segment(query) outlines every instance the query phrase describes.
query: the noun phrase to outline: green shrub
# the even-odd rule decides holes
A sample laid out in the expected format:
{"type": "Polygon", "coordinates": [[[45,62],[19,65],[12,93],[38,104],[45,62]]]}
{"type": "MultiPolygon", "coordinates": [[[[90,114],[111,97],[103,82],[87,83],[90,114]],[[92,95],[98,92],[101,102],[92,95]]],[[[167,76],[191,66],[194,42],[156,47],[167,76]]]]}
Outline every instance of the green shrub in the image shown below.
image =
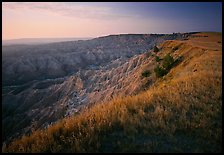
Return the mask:
{"type": "Polygon", "coordinates": [[[151,72],[147,70],[143,72],[142,71],[142,76],[145,77],[149,77],[151,73],[149,73],[151,72]]]}
{"type": "Polygon", "coordinates": [[[171,54],[168,54],[164,57],[163,62],[163,68],[166,70],[170,70],[171,69],[174,62],[174,60],[172,56],[169,55],[171,54]]]}
{"type": "MultiPolygon", "coordinates": [[[[156,72],[156,77],[161,77],[167,74],[174,64],[175,61],[174,60],[172,56],[169,55],[171,54],[167,54],[163,59],[162,67],[161,68],[158,64],[154,70],[155,74],[156,72]]],[[[158,58],[156,58],[158,61],[159,56],[158,58]]]]}
{"type": "Polygon", "coordinates": [[[159,62],[161,60],[157,55],[155,58],[156,62],[159,62]]]}
{"type": "Polygon", "coordinates": [[[162,68],[157,65],[155,69],[154,70],[155,74],[156,72],[156,77],[161,77],[165,75],[166,73],[167,75],[167,71],[166,70],[162,68]]]}

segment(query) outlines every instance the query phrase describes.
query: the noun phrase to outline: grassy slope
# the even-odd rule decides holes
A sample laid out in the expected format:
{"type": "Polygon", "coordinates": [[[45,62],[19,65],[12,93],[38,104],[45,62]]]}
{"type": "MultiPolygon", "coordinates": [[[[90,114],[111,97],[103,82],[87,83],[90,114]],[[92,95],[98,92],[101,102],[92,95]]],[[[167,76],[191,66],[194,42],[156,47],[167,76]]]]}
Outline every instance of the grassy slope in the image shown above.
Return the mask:
{"type": "Polygon", "coordinates": [[[208,44],[203,44],[205,38],[195,38],[185,41],[168,41],[161,45],[162,50],[157,55],[162,58],[166,53],[170,53],[175,58],[182,56],[183,60],[176,66],[164,77],[156,81],[153,87],[135,96],[131,96],[123,98],[117,98],[110,102],[96,105],[87,111],[77,116],[65,119],[43,131],[35,131],[31,136],[24,136],[20,139],[13,142],[8,146],[3,146],[3,152],[221,152],[222,118],[222,59],[221,44],[217,42],[221,37],[211,33],[207,39],[208,44]],[[178,45],[178,50],[171,50],[178,45]],[[197,48],[197,42],[201,43],[197,48]]]}

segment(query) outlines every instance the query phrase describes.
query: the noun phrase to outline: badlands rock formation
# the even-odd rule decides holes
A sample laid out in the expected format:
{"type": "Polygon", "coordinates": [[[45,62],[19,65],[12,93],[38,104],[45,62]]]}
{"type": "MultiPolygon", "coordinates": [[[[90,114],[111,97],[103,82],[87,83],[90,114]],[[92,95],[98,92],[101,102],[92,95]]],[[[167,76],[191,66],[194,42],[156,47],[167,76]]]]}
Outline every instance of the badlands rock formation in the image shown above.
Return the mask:
{"type": "Polygon", "coordinates": [[[23,45],[3,46],[2,72],[3,76],[2,98],[3,118],[3,140],[9,140],[24,133],[28,133],[33,129],[43,128],[56,121],[64,117],[70,116],[80,111],[88,105],[98,102],[111,100],[115,96],[133,95],[148,86],[155,80],[153,76],[146,81],[141,75],[145,67],[154,67],[154,58],[150,56],[152,47],[161,43],[166,40],[181,39],[185,39],[191,34],[131,34],[129,35],[114,35],[102,37],[84,41],[75,41],[55,43],[39,45],[23,45]]]}

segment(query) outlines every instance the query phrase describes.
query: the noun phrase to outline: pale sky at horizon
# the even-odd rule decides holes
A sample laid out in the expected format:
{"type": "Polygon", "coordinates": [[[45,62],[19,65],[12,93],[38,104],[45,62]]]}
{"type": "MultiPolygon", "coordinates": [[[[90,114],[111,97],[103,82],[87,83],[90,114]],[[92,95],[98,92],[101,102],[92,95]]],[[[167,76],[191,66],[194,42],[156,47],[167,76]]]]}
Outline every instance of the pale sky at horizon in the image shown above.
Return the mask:
{"type": "Polygon", "coordinates": [[[159,2],[160,3],[152,2],[105,2],[107,3],[99,2],[49,2],[2,2],[2,40],[10,39],[27,38],[78,38],[82,37],[86,38],[91,37],[96,37],[114,34],[137,33],[141,34],[152,33],[166,33],[181,32],[204,31],[211,31],[222,32],[222,2],[175,2],[171,3],[159,2]]]}

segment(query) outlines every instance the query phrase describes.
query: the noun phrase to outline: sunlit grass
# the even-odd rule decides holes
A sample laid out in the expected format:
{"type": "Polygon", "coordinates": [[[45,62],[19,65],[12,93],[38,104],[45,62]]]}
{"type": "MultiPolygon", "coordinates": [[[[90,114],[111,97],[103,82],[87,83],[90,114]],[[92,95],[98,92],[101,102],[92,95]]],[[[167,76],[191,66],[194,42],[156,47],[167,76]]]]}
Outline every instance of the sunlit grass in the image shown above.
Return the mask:
{"type": "Polygon", "coordinates": [[[170,73],[166,75],[163,79],[158,80],[153,87],[135,96],[122,97],[114,99],[107,103],[97,104],[88,110],[74,117],[64,119],[45,130],[35,131],[29,136],[23,136],[21,139],[15,140],[9,145],[3,148],[3,152],[221,152],[222,122],[222,71],[221,60],[222,54],[220,50],[219,52],[203,51],[197,53],[197,49],[189,48],[185,51],[181,51],[181,45],[177,51],[184,56],[184,60],[177,66],[171,69],[170,73]]]}

